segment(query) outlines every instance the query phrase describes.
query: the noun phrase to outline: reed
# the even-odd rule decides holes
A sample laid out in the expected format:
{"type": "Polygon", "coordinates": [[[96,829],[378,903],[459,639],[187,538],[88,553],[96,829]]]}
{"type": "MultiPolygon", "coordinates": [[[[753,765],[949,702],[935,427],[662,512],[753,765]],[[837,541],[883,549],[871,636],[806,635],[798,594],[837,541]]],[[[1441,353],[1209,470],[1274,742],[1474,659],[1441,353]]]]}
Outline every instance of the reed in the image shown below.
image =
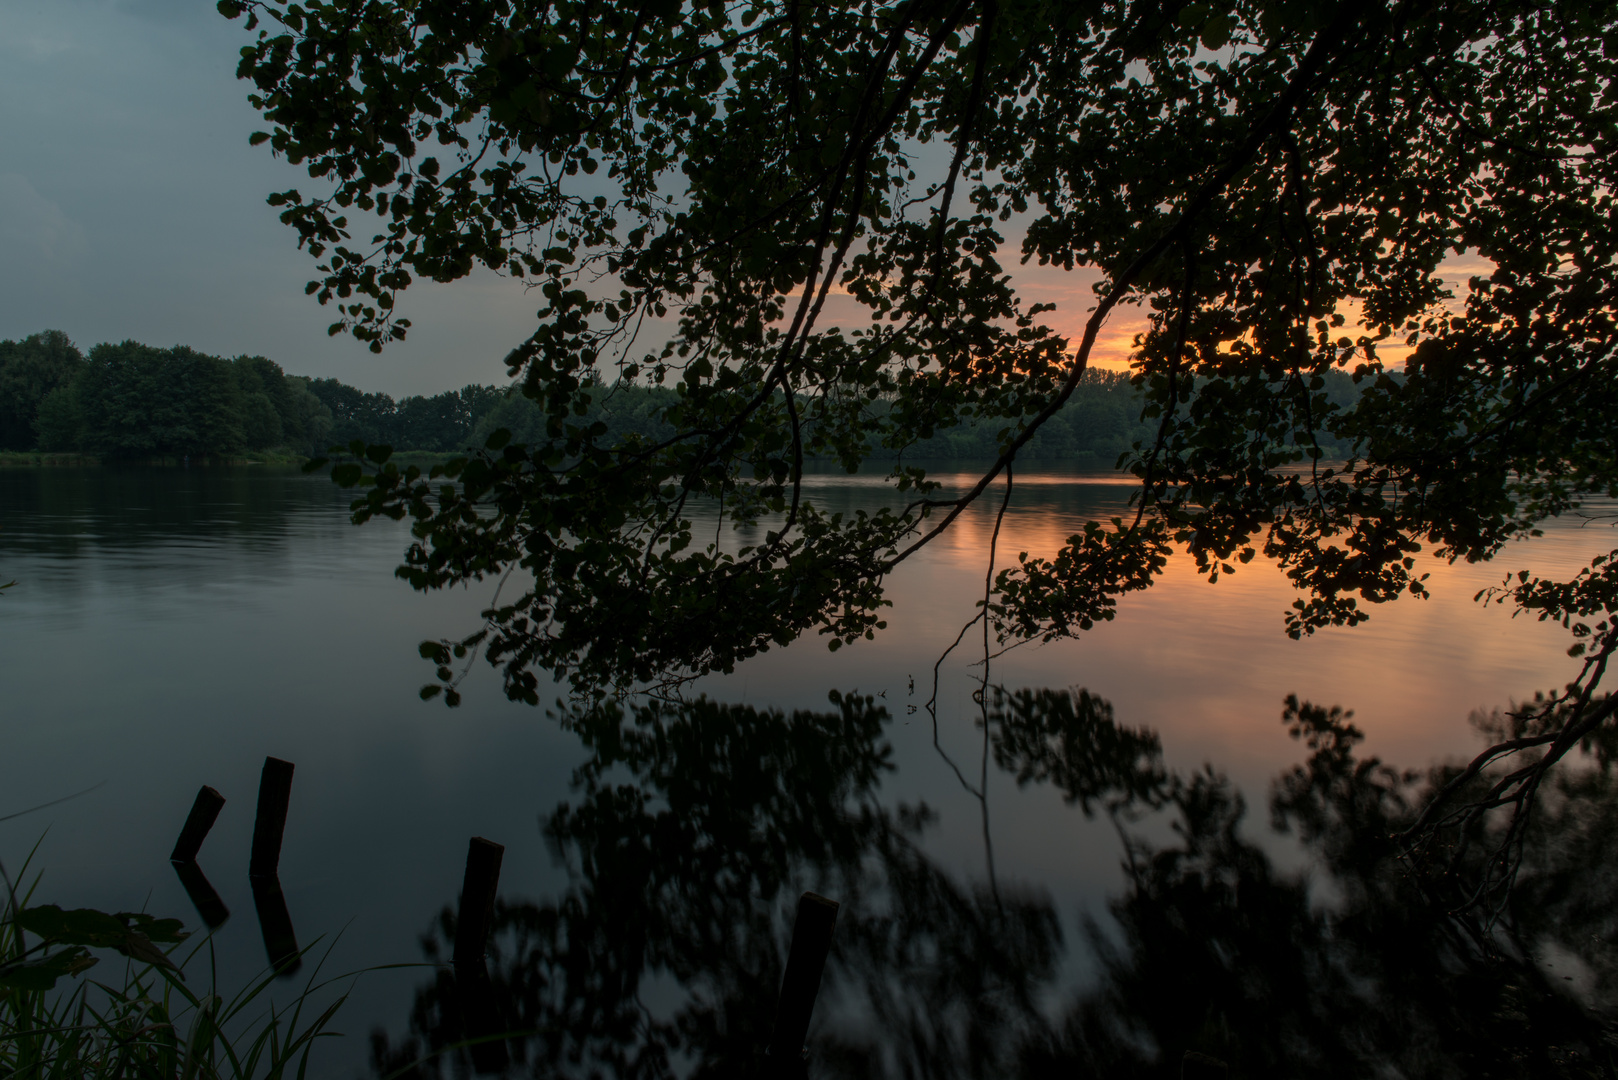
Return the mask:
{"type": "Polygon", "coordinates": [[[315,1042],[326,1035],[348,992],[332,993],[347,976],[321,979],[318,965],[292,1002],[278,1006],[268,992],[276,975],[270,970],[227,999],[216,991],[217,973],[211,937],[189,944],[177,920],[161,920],[142,913],[109,914],[84,908],[74,911],[30,903],[40,878],[25,865],[15,880],[7,874],[5,906],[0,918],[0,1080],[58,1080],[107,1077],[176,1080],[276,1080],[306,1077],[315,1042]],[[206,967],[208,990],[194,991],[184,976],[206,967]],[[88,972],[109,970],[117,973],[104,981],[88,972]],[[101,967],[108,951],[119,960],[101,967]]]}

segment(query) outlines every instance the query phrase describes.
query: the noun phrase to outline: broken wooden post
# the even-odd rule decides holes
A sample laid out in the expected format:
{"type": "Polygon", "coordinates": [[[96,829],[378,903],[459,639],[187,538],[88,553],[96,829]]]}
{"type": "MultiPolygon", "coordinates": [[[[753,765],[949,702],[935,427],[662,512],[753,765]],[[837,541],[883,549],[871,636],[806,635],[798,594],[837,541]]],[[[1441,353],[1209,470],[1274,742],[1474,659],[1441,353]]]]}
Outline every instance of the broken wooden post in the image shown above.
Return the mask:
{"type": "Polygon", "coordinates": [[[252,877],[274,877],[277,872],[289,802],[294,764],[274,757],[266,757],[262,770],[249,870],[252,877]]]}
{"type": "Polygon", "coordinates": [[[504,847],[481,837],[472,837],[469,843],[455,935],[453,963],[463,1031],[475,1072],[481,1075],[504,1072],[510,1061],[509,1050],[503,1037],[506,1027],[499,1010],[485,960],[504,847]]]}
{"type": "Polygon", "coordinates": [[[501,1015],[485,959],[476,962],[457,965],[455,971],[457,999],[462,1019],[462,1030],[475,1073],[482,1075],[503,1073],[510,1063],[510,1052],[506,1040],[507,1027],[501,1015]]]}
{"type": "Polygon", "coordinates": [[[810,892],[804,892],[799,901],[768,1054],[775,1069],[790,1074],[789,1070],[801,1073],[808,1028],[830,946],[839,906],[837,902],[810,892]]]}
{"type": "Polygon", "coordinates": [[[171,862],[189,862],[194,861],[205,838],[215,822],[222,807],[226,801],[218,791],[204,784],[197,795],[171,854],[171,862]]]}
{"type": "Polygon", "coordinates": [[[499,844],[480,837],[473,837],[470,841],[466,862],[452,959],[456,965],[475,964],[483,959],[492,922],[494,905],[504,848],[499,844]]]}

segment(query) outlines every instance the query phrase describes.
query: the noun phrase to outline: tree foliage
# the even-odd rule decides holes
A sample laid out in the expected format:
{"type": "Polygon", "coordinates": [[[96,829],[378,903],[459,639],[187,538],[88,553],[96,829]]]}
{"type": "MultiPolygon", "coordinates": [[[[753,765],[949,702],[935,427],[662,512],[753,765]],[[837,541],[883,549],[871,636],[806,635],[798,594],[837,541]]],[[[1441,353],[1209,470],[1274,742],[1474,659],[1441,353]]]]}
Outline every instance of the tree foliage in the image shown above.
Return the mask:
{"type": "Polygon", "coordinates": [[[302,379],[286,376],[276,364],[262,357],[243,356],[231,361],[180,345],[165,350],[130,341],[93,347],[86,368],[73,387],[81,429],[79,448],[115,457],[224,455],[285,445],[306,453],[323,445],[330,420],[302,379]]]}
{"type": "MultiPolygon", "coordinates": [[[[1154,431],[1122,463],[1139,481],[1137,514],[1000,569],[987,610],[1002,640],[1070,637],[1109,617],[1119,594],[1150,585],[1177,544],[1214,580],[1263,552],[1298,586],[1288,633],[1361,622],[1369,606],[1426,590],[1418,555],[1481,561],[1593,494],[1618,496],[1611,418],[1618,403],[1613,215],[1618,27],[1610,3],[1433,0],[1381,3],[896,0],[884,3],[590,4],[562,1],[223,0],[220,10],[256,31],[238,66],[268,127],[251,138],[308,171],[313,187],[270,196],[320,267],[308,290],[373,349],[407,332],[396,301],[417,277],[449,282],[483,266],[534,283],[545,300],[536,329],[508,359],[548,418],[543,434],[425,475],[388,466],[383,451],[339,477],[367,488],[357,515],[414,516],[417,540],[400,572],[422,590],[523,570],[472,638],[423,647],[448,682],[451,656],[479,646],[504,669],[508,694],[535,701],[541,670],[586,693],[679,681],[813,632],[846,644],[882,629],[883,580],[1000,483],[1086,378],[1103,325],[1135,309],[1147,324],[1129,358],[1154,431]],[[851,470],[878,453],[892,461],[893,506],[843,518],[820,511],[800,487],[806,459],[829,456],[851,470]],[[996,460],[964,495],[943,499],[912,460],[916,446],[964,420],[994,429],[996,460]],[[1058,336],[1003,261],[1019,258],[1094,282],[1082,331],[1058,336]],[[666,438],[619,433],[587,417],[595,384],[664,386],[666,438]],[[765,540],[730,551],[692,533],[694,499],[720,505],[730,523],[768,522],[765,540]],[[1457,289],[1444,264],[1462,254],[1488,266],[1457,289]],[[1349,401],[1326,390],[1338,371],[1359,383],[1349,401]],[[1327,441],[1351,448],[1347,466],[1324,465],[1327,441]],[[1399,378],[1391,347],[1413,349],[1399,378]]],[[[1526,576],[1505,598],[1614,646],[1606,594],[1526,576]]]]}
{"type": "Polygon", "coordinates": [[[409,396],[397,401],[385,393],[366,393],[331,378],[312,380],[310,390],[329,410],[334,420],[329,439],[341,445],[358,440],[368,444],[385,444],[404,449],[435,452],[465,451],[469,447],[474,427],[506,397],[506,391],[500,387],[470,384],[457,391],[448,391],[432,396],[409,396]]]}
{"type": "Polygon", "coordinates": [[[183,346],[163,350],[131,341],[95,345],[87,360],[62,331],[49,330],[18,341],[0,342],[0,449],[92,452],[121,458],[221,455],[280,448],[305,455],[326,448],[332,418],[305,378],[287,375],[277,364],[261,356],[240,356],[231,361],[183,346]]]}
{"type": "Polygon", "coordinates": [[[84,357],[61,330],[48,330],[17,341],[0,341],[0,450],[29,450],[36,445],[36,422],[42,411],[50,412],[45,403],[55,395],[60,401],[84,365],[84,357]]]}
{"type": "MultiPolygon", "coordinates": [[[[1019,460],[1097,469],[1109,468],[1138,441],[1150,438],[1156,427],[1141,418],[1142,396],[1123,372],[1088,371],[1065,406],[1045,424],[1019,454],[1019,460]]],[[[622,385],[589,388],[584,422],[606,424],[605,441],[615,444],[633,438],[656,444],[677,434],[667,411],[680,400],[674,388],[622,385]]],[[[915,462],[967,461],[974,465],[992,460],[998,452],[997,426],[989,419],[967,418],[909,446],[904,457],[915,462]]],[[[543,405],[522,394],[508,394],[478,419],[472,433],[472,444],[482,447],[494,432],[505,428],[514,443],[537,444],[547,440],[548,417],[543,405]]],[[[891,464],[896,454],[875,444],[867,452],[876,465],[891,464]]],[[[807,438],[813,443],[813,422],[806,422],[807,438]]],[[[1340,381],[1352,395],[1352,384],[1345,375],[1340,381]]],[[[887,406],[881,400],[870,407],[877,411],[887,406]]],[[[366,442],[391,442],[395,440],[367,438],[366,442]]],[[[822,459],[822,455],[810,452],[809,459],[822,459]]]]}

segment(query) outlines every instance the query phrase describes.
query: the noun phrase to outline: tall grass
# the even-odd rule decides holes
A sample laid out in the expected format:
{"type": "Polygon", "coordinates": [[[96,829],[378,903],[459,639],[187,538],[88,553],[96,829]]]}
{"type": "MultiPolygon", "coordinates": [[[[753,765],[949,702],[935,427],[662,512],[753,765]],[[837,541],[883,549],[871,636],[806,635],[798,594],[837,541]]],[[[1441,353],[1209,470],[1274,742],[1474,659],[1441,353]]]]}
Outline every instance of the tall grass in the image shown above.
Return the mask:
{"type": "MultiPolygon", "coordinates": [[[[187,945],[178,920],[160,920],[144,914],[65,911],[52,905],[29,905],[40,878],[36,875],[23,887],[5,874],[6,900],[0,919],[0,1080],[59,1080],[87,1078],[162,1078],[168,1080],[275,1080],[306,1077],[311,1053],[346,1000],[346,990],[321,1009],[314,1003],[329,997],[336,979],[321,980],[318,965],[292,1004],[278,1007],[267,994],[276,974],[270,970],[229,999],[216,993],[217,973],[211,938],[187,945]],[[194,991],[185,976],[206,967],[208,990],[194,991]],[[88,973],[109,971],[105,981],[88,973]]],[[[17,880],[29,877],[26,863],[17,880]]]]}

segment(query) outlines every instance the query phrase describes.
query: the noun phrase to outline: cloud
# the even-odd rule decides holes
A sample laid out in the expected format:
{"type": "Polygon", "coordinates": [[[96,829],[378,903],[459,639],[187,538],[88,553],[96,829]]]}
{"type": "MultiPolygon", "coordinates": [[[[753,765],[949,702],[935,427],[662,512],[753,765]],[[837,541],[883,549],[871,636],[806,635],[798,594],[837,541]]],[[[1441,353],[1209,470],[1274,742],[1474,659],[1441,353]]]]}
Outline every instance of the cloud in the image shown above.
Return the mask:
{"type": "Polygon", "coordinates": [[[63,267],[73,262],[89,249],[86,234],[81,224],[64,213],[56,203],[43,196],[26,177],[14,172],[0,172],[0,260],[13,265],[63,267]]]}

